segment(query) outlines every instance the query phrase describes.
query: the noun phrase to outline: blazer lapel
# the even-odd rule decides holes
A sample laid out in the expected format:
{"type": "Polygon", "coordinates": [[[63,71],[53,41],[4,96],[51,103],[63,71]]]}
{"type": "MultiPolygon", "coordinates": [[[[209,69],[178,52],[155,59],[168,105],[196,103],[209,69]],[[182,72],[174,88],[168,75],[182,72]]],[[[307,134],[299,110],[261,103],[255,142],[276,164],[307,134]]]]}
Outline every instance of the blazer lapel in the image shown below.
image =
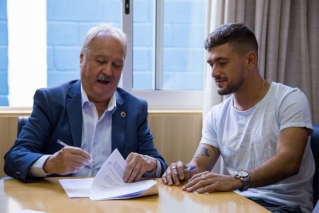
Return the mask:
{"type": "Polygon", "coordinates": [[[116,98],[117,106],[115,111],[112,116],[112,151],[116,149],[117,148],[121,154],[122,153],[123,153],[124,148],[125,132],[127,111],[123,104],[124,102],[122,98],[118,93],[116,90],[116,98]]]}
{"type": "Polygon", "coordinates": [[[71,130],[73,141],[74,146],[79,147],[81,147],[82,129],[82,120],[83,122],[82,115],[81,92],[81,81],[78,81],[72,85],[68,93],[67,100],[66,98],[66,103],[68,118],[71,130]]]}

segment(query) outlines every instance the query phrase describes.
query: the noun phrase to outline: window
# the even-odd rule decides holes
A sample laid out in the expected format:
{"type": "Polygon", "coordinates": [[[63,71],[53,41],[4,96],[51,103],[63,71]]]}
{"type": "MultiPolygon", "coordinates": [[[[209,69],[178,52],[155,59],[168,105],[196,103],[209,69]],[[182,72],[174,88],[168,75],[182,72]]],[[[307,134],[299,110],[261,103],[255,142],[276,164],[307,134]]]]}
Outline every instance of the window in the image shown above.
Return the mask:
{"type": "Polygon", "coordinates": [[[145,0],[134,1],[133,10],[133,14],[124,14],[123,30],[129,35],[133,36],[133,47],[128,54],[133,53],[133,61],[128,61],[127,65],[123,74],[123,87],[131,92],[148,100],[150,109],[201,109],[203,100],[203,88],[204,58],[205,51],[203,46],[205,35],[205,0],[194,1],[190,0],[167,0],[163,1],[145,0]],[[131,71],[133,66],[133,76],[131,71]]]}
{"type": "Polygon", "coordinates": [[[201,109],[205,52],[203,46],[205,27],[205,0],[167,0],[163,1],[155,0],[129,0],[130,14],[124,14],[125,0],[97,0],[93,1],[85,0],[49,0],[45,1],[27,0],[18,3],[14,0],[0,0],[1,9],[0,24],[1,31],[7,28],[8,34],[0,34],[0,83],[0,106],[31,106],[33,93],[39,87],[53,86],[70,80],[79,78],[79,53],[86,31],[93,26],[102,22],[110,22],[115,26],[121,28],[127,33],[129,41],[127,60],[123,72],[121,86],[133,93],[148,100],[150,109],[201,109]],[[8,9],[3,11],[3,7],[8,9]]]}

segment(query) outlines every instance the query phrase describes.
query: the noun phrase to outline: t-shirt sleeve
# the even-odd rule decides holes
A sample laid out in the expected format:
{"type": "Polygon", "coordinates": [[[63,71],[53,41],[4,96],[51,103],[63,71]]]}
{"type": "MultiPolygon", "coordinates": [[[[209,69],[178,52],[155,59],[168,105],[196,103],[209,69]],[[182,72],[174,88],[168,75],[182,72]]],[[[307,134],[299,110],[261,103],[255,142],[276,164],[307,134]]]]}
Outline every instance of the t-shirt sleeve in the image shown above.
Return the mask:
{"type": "Polygon", "coordinates": [[[279,108],[279,118],[280,130],[290,127],[305,127],[309,129],[309,134],[313,133],[312,132],[312,121],[310,109],[308,101],[306,97],[302,91],[298,89],[294,89],[289,93],[285,96],[279,108]]]}
{"type": "Polygon", "coordinates": [[[214,108],[212,108],[207,114],[205,118],[205,121],[203,125],[202,133],[202,137],[200,143],[212,145],[213,146],[219,148],[218,142],[217,141],[216,128],[216,124],[214,116],[214,108]]]}

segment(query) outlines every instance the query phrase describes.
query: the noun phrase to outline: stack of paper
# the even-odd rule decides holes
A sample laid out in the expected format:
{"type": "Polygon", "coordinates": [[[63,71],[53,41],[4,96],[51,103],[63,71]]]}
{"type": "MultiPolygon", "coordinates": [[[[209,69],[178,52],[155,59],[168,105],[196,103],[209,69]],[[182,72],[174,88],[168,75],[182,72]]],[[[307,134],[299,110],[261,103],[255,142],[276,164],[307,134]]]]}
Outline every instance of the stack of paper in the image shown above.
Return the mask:
{"type": "Polygon", "coordinates": [[[71,198],[90,197],[91,200],[97,200],[120,199],[126,199],[154,194],[158,194],[158,189],[155,180],[147,180],[131,183],[125,183],[123,180],[124,173],[127,163],[116,148],[111,155],[103,165],[95,177],[96,178],[74,179],[63,179],[59,180],[67,195],[71,198]]]}

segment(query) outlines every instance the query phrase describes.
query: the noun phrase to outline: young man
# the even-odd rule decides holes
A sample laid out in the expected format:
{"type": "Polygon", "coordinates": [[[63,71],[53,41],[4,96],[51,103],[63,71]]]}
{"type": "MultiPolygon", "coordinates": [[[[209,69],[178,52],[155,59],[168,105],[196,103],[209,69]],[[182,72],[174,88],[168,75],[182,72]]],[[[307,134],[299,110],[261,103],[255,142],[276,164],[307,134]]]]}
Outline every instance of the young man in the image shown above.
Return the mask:
{"type": "Polygon", "coordinates": [[[200,193],[219,191],[231,191],[236,190],[240,194],[255,201],[272,211],[293,212],[311,212],[313,207],[312,200],[312,179],[314,172],[314,162],[309,142],[309,136],[312,131],[311,115],[307,99],[303,93],[297,88],[291,88],[282,84],[267,81],[260,76],[257,64],[258,60],[258,45],[254,33],[241,23],[223,25],[210,34],[206,40],[205,47],[208,51],[207,60],[212,70],[212,75],[217,85],[219,95],[233,94],[222,103],[212,107],[206,118],[202,133],[202,138],[198,148],[192,160],[187,165],[180,161],[171,164],[162,177],[163,183],[170,185],[179,185],[181,180],[189,180],[187,184],[183,186],[183,190],[190,192],[196,191],[200,193]],[[220,155],[223,158],[228,174],[218,174],[210,172],[220,155]],[[184,173],[184,169],[190,166],[196,166],[195,170],[184,173]]]}
{"type": "Polygon", "coordinates": [[[126,35],[120,30],[110,25],[103,24],[92,28],[86,35],[80,54],[81,80],[75,80],[53,88],[40,89],[35,92],[33,110],[28,122],[20,133],[14,145],[5,156],[5,173],[13,177],[27,181],[35,181],[50,175],[62,175],[95,176],[105,161],[116,147],[126,160],[128,165],[124,175],[124,182],[130,182],[138,180],[143,176],[154,177],[160,177],[167,168],[165,161],[155,148],[153,142],[153,136],[150,131],[147,121],[147,102],[130,94],[124,90],[117,87],[123,70],[126,53],[127,42],[126,35]],[[58,139],[69,145],[65,147],[57,143],[58,139]]]}

